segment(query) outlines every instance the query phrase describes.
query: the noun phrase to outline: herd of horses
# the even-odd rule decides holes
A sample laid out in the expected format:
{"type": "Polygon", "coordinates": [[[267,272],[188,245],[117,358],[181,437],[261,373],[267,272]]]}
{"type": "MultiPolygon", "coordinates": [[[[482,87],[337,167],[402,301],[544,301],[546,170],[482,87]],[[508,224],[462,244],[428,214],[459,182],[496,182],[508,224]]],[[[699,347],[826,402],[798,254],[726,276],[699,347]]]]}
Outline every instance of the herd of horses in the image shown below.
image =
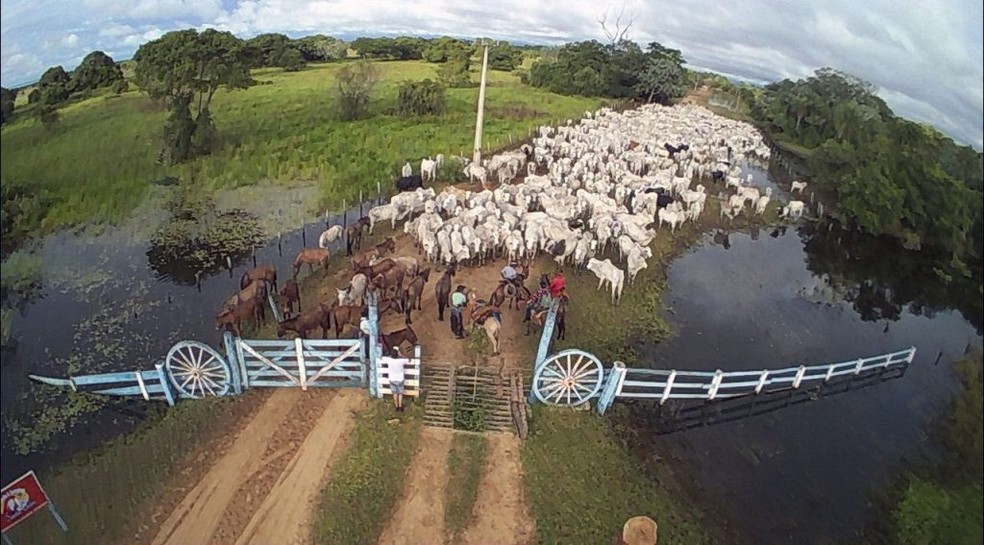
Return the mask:
{"type": "MultiPolygon", "coordinates": [[[[319,269],[326,273],[332,256],[328,248],[303,248],[293,262],[293,275],[280,288],[275,264],[264,264],[245,271],[240,280],[239,291],[224,302],[215,319],[216,329],[232,331],[241,337],[243,325],[250,323],[259,326],[267,323],[267,301],[274,301],[284,318],[277,325],[277,336],[282,338],[291,333],[301,338],[310,338],[320,330],[321,338],[327,338],[333,328],[336,338],[350,338],[358,336],[360,323],[367,310],[366,294],[370,292],[376,296],[378,315],[403,314],[404,328],[380,335],[380,341],[385,350],[407,343],[414,346],[419,341],[413,326],[413,311],[422,311],[422,295],[431,275],[430,267],[421,268],[417,259],[409,256],[395,256],[396,242],[392,236],[362,252],[362,233],[369,223],[368,218],[362,218],[347,228],[346,253],[352,256],[349,266],[349,283],[342,289],[337,289],[337,298],[329,298],[305,309],[302,305],[297,277],[306,264],[310,274],[319,269]]],[[[463,310],[463,316],[468,316],[473,328],[480,326],[485,330],[495,354],[499,354],[499,337],[501,309],[507,305],[509,309],[523,310],[533,294],[523,283],[529,274],[529,263],[523,261],[518,268],[519,278],[515,283],[501,281],[486,299],[479,299],[473,289],[468,292],[468,308],[463,310]]],[[[458,264],[452,263],[442,271],[435,284],[438,321],[443,321],[453,290],[453,279],[458,271],[458,264]]],[[[566,298],[558,306],[556,326],[558,340],[566,337],[566,298]]],[[[531,334],[531,325],[542,326],[547,312],[543,309],[531,313],[532,319],[527,323],[526,334],[531,334]]]]}

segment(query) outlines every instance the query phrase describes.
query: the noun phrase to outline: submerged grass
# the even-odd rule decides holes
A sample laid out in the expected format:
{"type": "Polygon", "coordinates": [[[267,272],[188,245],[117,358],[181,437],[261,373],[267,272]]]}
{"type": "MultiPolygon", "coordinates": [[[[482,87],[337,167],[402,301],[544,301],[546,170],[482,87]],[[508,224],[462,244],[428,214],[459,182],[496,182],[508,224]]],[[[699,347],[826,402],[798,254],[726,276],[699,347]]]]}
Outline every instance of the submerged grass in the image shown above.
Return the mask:
{"type": "MultiPolygon", "coordinates": [[[[28,117],[3,128],[0,144],[4,159],[0,170],[5,183],[48,189],[56,200],[40,225],[45,231],[79,224],[123,221],[137,205],[152,182],[166,176],[193,177],[208,189],[227,189],[265,183],[280,185],[316,184],[319,190],[319,201],[310,203],[313,211],[357,197],[360,189],[375,190],[377,182],[387,186],[402,163],[429,155],[466,153],[472,146],[477,88],[448,89],[448,113],[438,117],[401,118],[395,115],[398,85],[401,81],[436,77],[436,65],[416,61],[379,63],[381,77],[370,118],[351,122],[338,122],[334,104],[335,74],[343,63],[316,65],[297,73],[263,70],[253,72],[260,84],[245,90],[217,92],[211,109],[223,142],[214,154],[169,168],[155,163],[166,112],[139,92],[93,98],[61,109],[61,122],[48,129],[28,117]]],[[[526,136],[532,126],[575,116],[600,104],[599,99],[560,96],[523,85],[515,75],[492,71],[487,95],[484,142],[493,148],[526,136]]]]}
{"type": "Polygon", "coordinates": [[[530,437],[523,445],[522,456],[527,493],[536,522],[540,544],[580,543],[611,543],[614,535],[619,535],[626,520],[639,514],[653,517],[659,525],[659,543],[695,545],[711,542],[699,516],[671,492],[674,488],[667,475],[654,475],[641,468],[638,462],[611,434],[607,423],[592,412],[550,408],[539,405],[533,407],[530,437]]]}
{"type": "Polygon", "coordinates": [[[487,452],[487,442],[484,435],[455,433],[452,438],[451,447],[447,462],[448,466],[448,483],[445,500],[445,524],[447,539],[450,543],[457,543],[460,535],[468,526],[471,520],[487,452]]]}
{"type": "Polygon", "coordinates": [[[317,544],[359,545],[375,543],[400,494],[410,462],[416,450],[422,424],[421,409],[417,404],[409,405],[406,413],[395,413],[389,401],[372,401],[368,409],[358,416],[349,447],[335,466],[316,513],[313,534],[317,544]]]}

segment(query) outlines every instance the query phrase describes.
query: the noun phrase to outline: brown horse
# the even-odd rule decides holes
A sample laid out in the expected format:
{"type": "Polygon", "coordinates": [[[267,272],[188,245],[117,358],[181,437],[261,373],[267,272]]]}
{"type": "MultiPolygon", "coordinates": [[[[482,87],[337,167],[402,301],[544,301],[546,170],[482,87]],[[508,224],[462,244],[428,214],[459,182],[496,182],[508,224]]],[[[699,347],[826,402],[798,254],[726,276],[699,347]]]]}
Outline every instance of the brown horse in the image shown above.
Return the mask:
{"type": "Polygon", "coordinates": [[[297,311],[301,313],[301,305],[298,284],[294,278],[290,278],[286,282],[284,287],[279,294],[282,296],[282,309],[285,317],[290,316],[293,312],[294,303],[296,303],[297,311]]]}
{"type": "Polygon", "coordinates": [[[283,338],[287,331],[293,331],[302,339],[306,339],[309,331],[316,330],[319,326],[322,330],[322,338],[327,339],[330,322],[330,312],[319,304],[315,309],[299,315],[285,320],[278,325],[278,338],[283,338]]]}
{"type": "Polygon", "coordinates": [[[399,268],[397,263],[392,259],[386,258],[371,266],[367,265],[357,265],[353,262],[353,276],[360,273],[366,275],[367,278],[371,279],[380,274],[392,268],[399,268]]]}
{"type": "MultiPolygon", "coordinates": [[[[558,305],[555,324],[557,334],[556,340],[566,340],[566,310],[569,298],[565,295],[560,297],[558,305]]],[[[549,308],[544,310],[534,311],[531,315],[531,320],[527,322],[526,335],[529,335],[531,330],[531,324],[535,322],[538,327],[542,327],[549,312],[549,308]]]]}
{"type": "Polygon", "coordinates": [[[374,248],[378,251],[380,256],[386,255],[395,251],[395,240],[393,237],[389,237],[382,242],[375,245],[374,248]]]}
{"type": "Polygon", "coordinates": [[[346,255],[353,255],[353,247],[361,250],[363,231],[371,225],[371,220],[367,217],[362,217],[352,225],[348,227],[346,233],[347,237],[346,244],[346,255]]]}
{"type": "Polygon", "coordinates": [[[271,284],[275,292],[278,288],[277,275],[276,267],[271,264],[265,264],[249,270],[242,275],[240,283],[240,289],[244,289],[252,282],[256,280],[262,280],[271,284]]]}
{"type": "Polygon", "coordinates": [[[411,309],[422,310],[421,305],[422,293],[429,276],[430,268],[426,268],[411,280],[403,291],[403,307],[409,311],[411,309]]]}
{"type": "Polygon", "coordinates": [[[296,258],[293,267],[293,277],[296,278],[302,266],[306,264],[309,266],[309,273],[313,273],[314,266],[319,264],[326,272],[331,255],[328,249],[314,248],[301,249],[296,258]]]}
{"type": "Polygon", "coordinates": [[[388,353],[393,348],[398,347],[405,342],[415,345],[418,343],[418,338],[415,332],[409,324],[405,328],[388,334],[383,334],[380,336],[384,351],[384,353],[388,353]]]}
{"type": "Polygon", "coordinates": [[[438,321],[444,321],[444,310],[448,305],[451,292],[452,277],[456,274],[456,267],[453,262],[445,271],[439,280],[437,281],[435,289],[438,306],[438,321]]]}
{"type": "Polygon", "coordinates": [[[383,296],[387,296],[391,288],[395,288],[395,294],[397,297],[400,293],[405,275],[403,269],[399,267],[392,267],[371,279],[372,289],[380,290],[383,296]]]}
{"type": "Polygon", "coordinates": [[[218,330],[227,329],[231,329],[237,336],[241,337],[241,327],[243,322],[255,317],[256,312],[257,300],[253,299],[244,301],[233,308],[227,308],[218,313],[215,318],[215,328],[218,330]]]}
{"type": "MultiPolygon", "coordinates": [[[[339,305],[322,302],[319,306],[329,311],[331,315],[331,320],[334,324],[335,332],[337,338],[341,338],[341,333],[345,325],[359,326],[362,314],[366,310],[366,305],[339,305]]],[[[377,306],[377,312],[380,317],[389,312],[400,312],[399,300],[391,299],[380,300],[377,306]]]]}
{"type": "Polygon", "coordinates": [[[253,302],[257,303],[252,307],[254,313],[255,319],[261,322],[265,321],[265,304],[269,288],[266,281],[260,280],[251,282],[246,288],[242,289],[224,302],[223,309],[235,309],[247,302],[253,302]]]}

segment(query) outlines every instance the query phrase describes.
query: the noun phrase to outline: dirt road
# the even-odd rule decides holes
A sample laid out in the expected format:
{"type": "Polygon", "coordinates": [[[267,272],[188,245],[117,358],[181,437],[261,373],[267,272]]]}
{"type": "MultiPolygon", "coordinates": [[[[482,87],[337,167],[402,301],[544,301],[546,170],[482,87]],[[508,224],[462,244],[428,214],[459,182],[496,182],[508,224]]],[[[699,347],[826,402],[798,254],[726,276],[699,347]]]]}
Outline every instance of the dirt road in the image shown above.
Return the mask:
{"type": "Polygon", "coordinates": [[[163,523],[152,543],[156,545],[279,543],[308,543],[312,507],[353,423],[352,414],[367,402],[363,391],[341,391],[280,389],[274,392],[252,420],[246,425],[226,451],[218,454],[211,468],[163,523]]]}

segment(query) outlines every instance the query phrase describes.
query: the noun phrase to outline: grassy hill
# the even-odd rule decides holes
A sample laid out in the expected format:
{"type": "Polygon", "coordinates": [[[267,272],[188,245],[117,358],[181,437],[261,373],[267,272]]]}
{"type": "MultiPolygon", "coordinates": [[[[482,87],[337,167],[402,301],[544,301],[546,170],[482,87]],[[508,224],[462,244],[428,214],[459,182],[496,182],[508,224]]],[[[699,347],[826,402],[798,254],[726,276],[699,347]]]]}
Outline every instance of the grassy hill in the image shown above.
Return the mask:
{"type": "MultiPolygon", "coordinates": [[[[334,106],[335,74],[342,63],[314,65],[301,72],[288,73],[273,69],[255,71],[253,76],[261,83],[246,90],[220,91],[213,100],[212,111],[223,140],[220,150],[210,156],[168,168],[156,163],[166,111],[138,91],[97,97],[61,108],[59,124],[46,128],[26,114],[1,132],[3,185],[28,185],[49,191],[54,201],[39,225],[45,231],[88,223],[120,222],[138,205],[152,181],[169,175],[195,179],[209,190],[271,183],[287,185],[316,183],[320,201],[311,205],[316,210],[357,196],[360,188],[374,190],[378,181],[388,186],[402,162],[430,155],[471,153],[478,88],[450,89],[448,114],[438,117],[405,119],[394,115],[399,82],[436,77],[437,65],[411,61],[378,63],[381,76],[371,118],[353,122],[338,122],[334,106]]],[[[491,71],[487,94],[484,141],[493,146],[526,136],[531,126],[581,115],[584,110],[600,106],[601,100],[561,96],[523,85],[514,74],[491,71]]]]}

